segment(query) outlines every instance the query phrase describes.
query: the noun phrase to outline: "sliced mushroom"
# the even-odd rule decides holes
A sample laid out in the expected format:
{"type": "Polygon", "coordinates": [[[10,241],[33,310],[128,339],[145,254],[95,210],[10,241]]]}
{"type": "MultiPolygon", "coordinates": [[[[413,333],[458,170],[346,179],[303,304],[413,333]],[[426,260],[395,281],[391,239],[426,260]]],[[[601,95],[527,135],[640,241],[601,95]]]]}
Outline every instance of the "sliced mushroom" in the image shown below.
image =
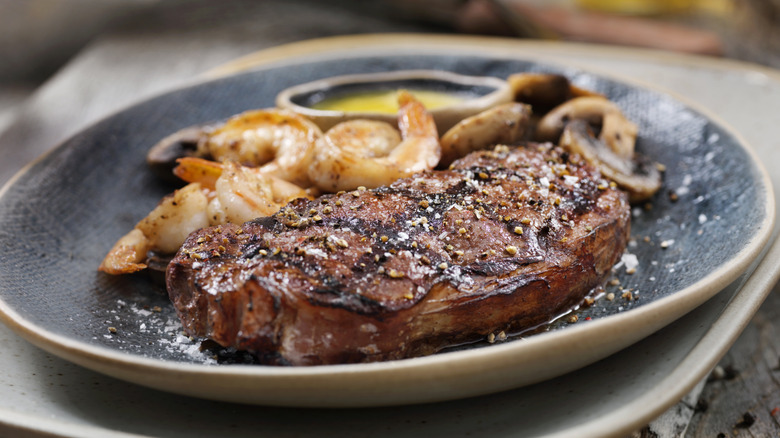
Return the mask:
{"type": "Polygon", "coordinates": [[[170,135],[161,140],[148,151],[146,159],[148,164],[158,177],[164,180],[172,182],[179,181],[172,172],[176,164],[177,159],[185,157],[190,157],[205,158],[207,154],[199,144],[207,137],[208,127],[197,125],[185,128],[170,135]]]}
{"type": "Polygon", "coordinates": [[[603,141],[595,136],[587,123],[583,120],[575,120],[566,124],[559,141],[560,146],[572,153],[579,154],[583,159],[599,169],[604,176],[612,180],[621,188],[629,193],[630,202],[639,202],[649,198],[661,187],[661,174],[656,163],[651,162],[647,157],[637,154],[631,158],[627,159],[617,154],[603,141]]]}
{"type": "Polygon", "coordinates": [[[603,97],[591,96],[574,98],[555,108],[540,120],[536,130],[536,140],[557,142],[561,135],[567,123],[574,120],[582,120],[590,124],[592,129],[598,133],[598,138],[603,142],[617,155],[623,159],[629,160],[633,158],[637,132],[637,126],[625,117],[619,107],[614,103],[603,97]]]}
{"type": "Polygon", "coordinates": [[[531,104],[534,114],[541,115],[545,114],[555,107],[573,98],[587,96],[602,96],[597,93],[577,87],[571,84],[568,78],[562,75],[545,73],[519,73],[508,76],[507,80],[514,93],[516,102],[531,104]]]}
{"type": "Polygon", "coordinates": [[[517,103],[507,103],[492,108],[461,121],[451,128],[441,137],[440,142],[442,149],[442,157],[439,163],[439,167],[447,167],[454,161],[474,151],[490,148],[498,144],[511,144],[524,139],[530,125],[530,107],[526,105],[517,103]]]}

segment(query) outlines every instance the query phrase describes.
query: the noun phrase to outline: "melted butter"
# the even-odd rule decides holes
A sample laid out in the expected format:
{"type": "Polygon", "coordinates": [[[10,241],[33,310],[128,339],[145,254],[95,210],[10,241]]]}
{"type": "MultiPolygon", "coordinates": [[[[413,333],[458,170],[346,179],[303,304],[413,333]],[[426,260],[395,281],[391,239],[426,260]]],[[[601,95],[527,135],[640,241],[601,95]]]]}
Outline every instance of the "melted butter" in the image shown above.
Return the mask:
{"type": "MultiPolygon", "coordinates": [[[[313,109],[334,111],[355,112],[372,112],[394,114],[398,111],[397,90],[363,92],[327,98],[313,105],[313,109]]],[[[448,93],[429,90],[407,90],[429,110],[453,105],[463,101],[466,97],[448,93]]]]}

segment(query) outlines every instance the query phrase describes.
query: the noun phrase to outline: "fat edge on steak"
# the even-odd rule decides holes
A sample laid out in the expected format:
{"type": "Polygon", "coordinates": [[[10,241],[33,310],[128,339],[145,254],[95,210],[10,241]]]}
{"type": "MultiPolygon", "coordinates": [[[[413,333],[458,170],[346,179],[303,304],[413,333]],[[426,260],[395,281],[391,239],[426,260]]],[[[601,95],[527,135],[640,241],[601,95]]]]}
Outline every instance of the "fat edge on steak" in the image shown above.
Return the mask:
{"type": "Polygon", "coordinates": [[[314,200],[297,199],[276,214],[239,225],[214,226],[192,233],[168,267],[166,279],[169,295],[188,334],[212,339],[221,345],[255,353],[266,364],[310,365],[390,360],[431,354],[445,347],[481,339],[493,332],[513,333],[547,322],[580,302],[594,288],[601,285],[625,249],[630,229],[630,209],[626,195],[612,186],[596,170],[551,144],[533,144],[517,148],[498,146],[494,150],[476,152],[454,163],[449,170],[422,173],[381,188],[326,195],[314,200]]]}

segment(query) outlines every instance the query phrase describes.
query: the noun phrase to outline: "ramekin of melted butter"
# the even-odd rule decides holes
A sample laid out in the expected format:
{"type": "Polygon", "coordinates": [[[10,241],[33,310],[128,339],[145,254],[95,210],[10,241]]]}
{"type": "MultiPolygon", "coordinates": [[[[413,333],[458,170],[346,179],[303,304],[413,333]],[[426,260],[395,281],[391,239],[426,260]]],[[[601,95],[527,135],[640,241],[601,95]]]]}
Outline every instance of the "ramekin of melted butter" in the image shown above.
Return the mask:
{"type": "Polygon", "coordinates": [[[278,107],[292,110],[308,118],[325,130],[342,121],[353,119],[364,119],[381,120],[395,125],[398,111],[397,95],[399,90],[406,90],[412,93],[434,117],[439,132],[444,132],[459,121],[499,104],[513,101],[513,96],[510,87],[503,79],[492,77],[467,76],[444,71],[428,70],[406,70],[332,77],[295,86],[282,91],[275,100],[278,107]]]}

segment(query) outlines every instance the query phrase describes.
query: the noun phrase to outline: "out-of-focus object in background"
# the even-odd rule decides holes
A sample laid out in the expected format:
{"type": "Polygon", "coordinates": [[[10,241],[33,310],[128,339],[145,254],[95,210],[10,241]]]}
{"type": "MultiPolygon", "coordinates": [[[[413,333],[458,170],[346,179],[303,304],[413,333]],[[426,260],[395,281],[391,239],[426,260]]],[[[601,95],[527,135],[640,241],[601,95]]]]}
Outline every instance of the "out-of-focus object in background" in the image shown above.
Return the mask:
{"type": "Polygon", "coordinates": [[[3,59],[0,63],[0,81],[23,80],[28,81],[44,79],[60,66],[97,34],[119,20],[126,18],[132,13],[154,4],[158,0],[134,0],[112,1],[84,0],[0,0],[0,55],[3,59]]]}
{"type": "MultiPolygon", "coordinates": [[[[622,15],[638,15],[655,19],[680,21],[704,24],[706,28],[718,34],[724,56],[753,62],[780,68],[780,0],[576,0],[577,6],[585,10],[622,15]]],[[[523,1],[515,0],[515,4],[523,1]]]]}
{"type": "MultiPolygon", "coordinates": [[[[539,28],[564,40],[660,49],[688,53],[715,55],[723,55],[723,44],[719,33],[701,24],[696,14],[702,12],[697,5],[699,0],[585,0],[544,2],[532,0],[492,0],[493,4],[504,13],[507,19],[515,21],[520,17],[535,24],[539,28]]],[[[714,3],[710,3],[706,14],[710,14],[714,3]]],[[[716,0],[724,7],[728,7],[727,3],[716,0]]]]}
{"type": "Polygon", "coordinates": [[[730,55],[737,58],[780,68],[780,0],[734,0],[733,24],[730,28],[727,50],[730,55]]]}
{"type": "Polygon", "coordinates": [[[780,0],[450,0],[451,4],[458,5],[458,13],[453,25],[459,31],[473,33],[503,33],[528,38],[554,39],[649,48],[696,54],[721,56],[748,61],[780,68],[780,0]]]}
{"type": "Polygon", "coordinates": [[[424,2],[413,0],[377,0],[373,6],[384,5],[383,12],[403,19],[431,23],[449,31],[464,33],[497,35],[527,38],[575,41],[648,48],[695,54],[721,56],[749,61],[780,68],[780,0],[432,0],[424,2]]]}
{"type": "Polygon", "coordinates": [[[12,122],[18,109],[37,87],[102,31],[158,2],[157,0],[0,0],[0,134],[12,122]]]}
{"type": "Polygon", "coordinates": [[[731,0],[576,0],[576,4],[581,8],[586,9],[619,14],[636,15],[655,15],[686,14],[700,10],[723,11],[730,9],[731,0]]]}

